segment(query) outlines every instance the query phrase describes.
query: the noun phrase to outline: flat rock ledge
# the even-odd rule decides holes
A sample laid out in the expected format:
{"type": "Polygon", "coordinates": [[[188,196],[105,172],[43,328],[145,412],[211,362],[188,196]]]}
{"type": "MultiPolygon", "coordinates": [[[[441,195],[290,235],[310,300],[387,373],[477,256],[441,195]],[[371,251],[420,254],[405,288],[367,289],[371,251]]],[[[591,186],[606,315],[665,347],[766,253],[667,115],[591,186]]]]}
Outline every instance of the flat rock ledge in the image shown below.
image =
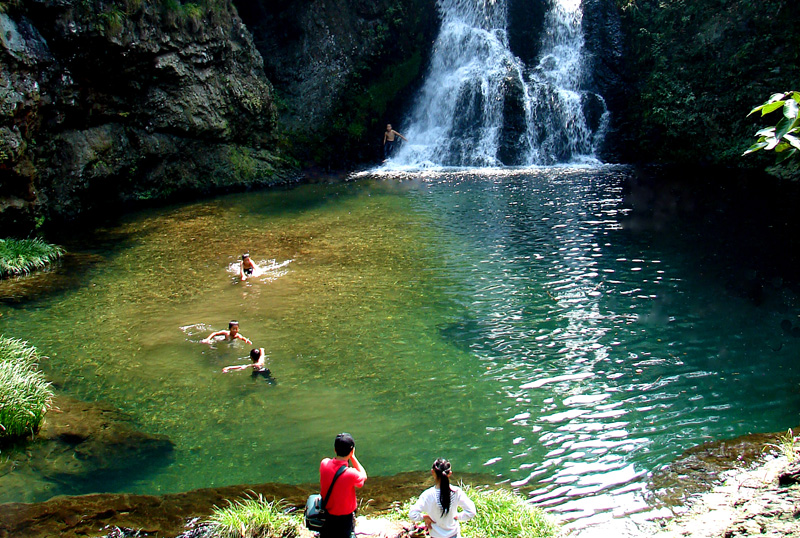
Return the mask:
{"type": "Polygon", "coordinates": [[[570,538],[596,538],[613,536],[623,538],[739,538],[743,537],[762,538],[800,538],[800,461],[791,462],[784,456],[767,459],[752,468],[732,470],[724,474],[722,483],[708,491],[693,498],[689,503],[686,511],[672,518],[655,521],[637,522],[634,517],[576,531],[570,534],[570,538]]]}

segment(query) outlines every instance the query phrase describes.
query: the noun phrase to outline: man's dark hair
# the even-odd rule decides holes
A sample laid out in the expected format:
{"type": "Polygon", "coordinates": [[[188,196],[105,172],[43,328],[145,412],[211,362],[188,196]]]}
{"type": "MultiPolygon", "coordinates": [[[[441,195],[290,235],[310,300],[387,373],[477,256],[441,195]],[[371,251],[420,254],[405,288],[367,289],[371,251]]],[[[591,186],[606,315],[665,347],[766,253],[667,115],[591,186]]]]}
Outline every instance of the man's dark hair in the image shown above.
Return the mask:
{"type": "Polygon", "coordinates": [[[341,433],[337,435],[334,444],[334,448],[337,456],[342,457],[348,456],[354,448],[355,444],[353,437],[348,433],[341,433]]]}

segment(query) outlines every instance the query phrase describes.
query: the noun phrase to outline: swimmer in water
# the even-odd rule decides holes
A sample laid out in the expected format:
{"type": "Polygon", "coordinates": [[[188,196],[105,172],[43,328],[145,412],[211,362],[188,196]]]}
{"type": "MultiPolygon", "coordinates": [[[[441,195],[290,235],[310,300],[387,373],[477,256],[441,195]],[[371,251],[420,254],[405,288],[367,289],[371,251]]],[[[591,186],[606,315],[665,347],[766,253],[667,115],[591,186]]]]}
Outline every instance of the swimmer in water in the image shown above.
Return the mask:
{"type": "Polygon", "coordinates": [[[240,276],[242,281],[246,280],[248,276],[252,276],[256,268],[255,264],[251,261],[249,253],[242,254],[242,261],[240,265],[240,276]]]}
{"type": "Polygon", "coordinates": [[[263,347],[258,349],[252,349],[250,352],[250,358],[253,364],[250,364],[227,366],[222,369],[222,372],[225,373],[236,370],[243,370],[252,367],[254,371],[254,374],[258,372],[266,372],[270,371],[265,366],[265,360],[266,356],[263,347]]]}
{"type": "Polygon", "coordinates": [[[210,344],[221,337],[228,341],[232,341],[238,339],[245,341],[248,344],[252,344],[252,341],[239,333],[239,325],[238,321],[232,320],[229,324],[229,329],[227,330],[216,331],[200,342],[202,343],[210,344]]]}

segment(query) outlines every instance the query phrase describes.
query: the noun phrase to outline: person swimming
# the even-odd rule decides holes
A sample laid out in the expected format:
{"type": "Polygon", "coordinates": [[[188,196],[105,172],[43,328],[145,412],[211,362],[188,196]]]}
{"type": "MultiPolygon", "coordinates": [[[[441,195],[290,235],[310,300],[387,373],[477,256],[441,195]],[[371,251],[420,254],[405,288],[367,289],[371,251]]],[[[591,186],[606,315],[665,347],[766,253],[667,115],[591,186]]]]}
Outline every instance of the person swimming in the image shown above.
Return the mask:
{"type": "Polygon", "coordinates": [[[250,351],[250,358],[252,363],[250,364],[237,365],[227,366],[222,369],[222,373],[225,373],[236,370],[243,370],[252,367],[254,376],[260,374],[265,376],[269,376],[269,370],[265,365],[265,361],[266,357],[264,348],[255,348],[250,351]]]}
{"type": "Polygon", "coordinates": [[[253,275],[256,269],[256,265],[251,261],[249,253],[244,253],[242,256],[242,261],[240,265],[240,277],[243,282],[248,277],[253,275]]]}
{"type": "Polygon", "coordinates": [[[245,341],[248,345],[253,342],[243,335],[239,333],[239,325],[238,321],[233,320],[229,322],[229,330],[225,330],[217,331],[211,334],[206,338],[201,341],[201,343],[210,344],[218,340],[224,339],[229,341],[233,341],[237,339],[245,341]]]}

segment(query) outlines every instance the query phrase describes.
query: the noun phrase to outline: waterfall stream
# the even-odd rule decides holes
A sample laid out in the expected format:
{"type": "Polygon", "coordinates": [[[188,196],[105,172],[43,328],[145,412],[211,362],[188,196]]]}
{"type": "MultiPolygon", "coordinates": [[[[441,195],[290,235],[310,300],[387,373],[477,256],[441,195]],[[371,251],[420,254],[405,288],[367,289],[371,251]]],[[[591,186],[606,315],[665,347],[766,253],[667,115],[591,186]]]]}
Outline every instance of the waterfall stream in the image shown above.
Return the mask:
{"type": "Polygon", "coordinates": [[[596,163],[595,150],[603,135],[608,114],[601,95],[588,90],[589,82],[583,58],[584,42],[580,0],[554,0],[546,16],[537,65],[527,65],[510,50],[508,31],[508,0],[438,0],[443,25],[434,45],[429,72],[405,126],[399,129],[409,139],[391,159],[393,165],[415,167],[424,166],[470,166],[547,165],[561,163],[596,163]]]}

